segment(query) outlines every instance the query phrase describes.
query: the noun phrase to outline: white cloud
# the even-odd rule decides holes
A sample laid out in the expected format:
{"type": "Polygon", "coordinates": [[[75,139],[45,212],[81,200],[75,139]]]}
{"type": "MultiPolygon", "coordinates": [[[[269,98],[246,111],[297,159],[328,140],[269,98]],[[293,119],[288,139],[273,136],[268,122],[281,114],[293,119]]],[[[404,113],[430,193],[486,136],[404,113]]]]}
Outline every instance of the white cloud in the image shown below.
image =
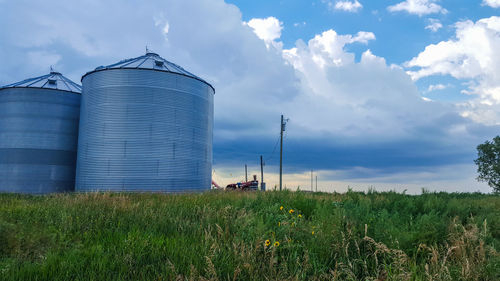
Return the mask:
{"type": "MultiPolygon", "coordinates": [[[[364,31],[358,32],[355,36],[351,35],[338,35],[335,31],[330,29],[330,30],[324,32],[320,35],[317,35],[309,41],[309,47],[314,50],[315,53],[312,58],[318,66],[322,67],[331,63],[339,66],[350,63],[354,60],[354,55],[351,53],[344,52],[344,47],[348,44],[356,43],[357,42],[367,44],[369,40],[375,40],[375,36],[373,33],[364,31]]],[[[297,48],[293,48],[289,50],[284,50],[284,55],[287,60],[292,63],[295,67],[300,69],[300,65],[293,64],[295,55],[297,48]]]]}
{"type": "Polygon", "coordinates": [[[168,33],[170,29],[170,25],[168,21],[165,18],[163,14],[161,16],[157,17],[153,17],[155,26],[159,28],[162,32],[166,40],[168,40],[168,33]]]}
{"type": "Polygon", "coordinates": [[[440,13],[444,14],[448,11],[441,6],[435,3],[439,0],[407,0],[394,5],[387,8],[390,12],[398,12],[405,11],[411,14],[414,14],[420,16],[431,14],[440,13]]]}
{"type": "Polygon", "coordinates": [[[434,85],[429,85],[427,92],[430,92],[438,90],[443,90],[449,87],[449,85],[440,84],[436,84],[434,85]]]}
{"type": "Polygon", "coordinates": [[[361,3],[359,1],[355,0],[353,1],[337,1],[335,4],[334,8],[337,10],[341,10],[349,12],[355,12],[359,11],[363,7],[361,3]]]}
{"type": "Polygon", "coordinates": [[[165,35],[168,34],[170,27],[169,23],[167,21],[164,26],[163,31],[165,35]]]}
{"type": "Polygon", "coordinates": [[[267,46],[273,42],[281,37],[281,32],[283,28],[283,23],[278,20],[277,18],[273,17],[266,18],[254,18],[245,24],[251,27],[257,36],[261,39],[265,41],[267,46]]]}
{"type": "Polygon", "coordinates": [[[500,124],[500,111],[493,115],[491,106],[500,108],[500,17],[490,17],[473,22],[469,21],[460,22],[455,25],[456,31],[455,38],[427,46],[418,56],[407,62],[406,66],[413,69],[409,73],[414,80],[433,75],[450,75],[458,79],[466,79],[470,81],[469,89],[465,92],[479,97],[469,105],[468,116],[475,120],[489,124],[500,124]]]}
{"type": "Polygon", "coordinates": [[[431,19],[433,18],[429,19],[429,24],[424,28],[433,31],[431,32],[436,32],[443,27],[442,23],[437,19],[431,19]]]}
{"type": "Polygon", "coordinates": [[[359,42],[360,43],[366,44],[371,40],[375,40],[376,38],[374,33],[370,32],[367,32],[361,31],[357,33],[355,37],[353,37],[351,41],[349,43],[359,42]]]}
{"type": "Polygon", "coordinates": [[[485,5],[495,8],[499,8],[500,6],[500,0],[483,0],[483,5],[485,5]]]}

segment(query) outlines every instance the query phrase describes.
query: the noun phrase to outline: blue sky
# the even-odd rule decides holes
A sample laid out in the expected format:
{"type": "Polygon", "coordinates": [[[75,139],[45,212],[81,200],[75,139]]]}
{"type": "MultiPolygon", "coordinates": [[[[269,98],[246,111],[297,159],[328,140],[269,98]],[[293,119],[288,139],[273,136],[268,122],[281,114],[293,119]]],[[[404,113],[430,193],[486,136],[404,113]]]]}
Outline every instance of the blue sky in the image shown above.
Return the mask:
{"type": "Polygon", "coordinates": [[[490,192],[488,185],[475,182],[475,146],[499,134],[500,128],[500,0],[399,0],[383,1],[353,0],[290,0],[286,1],[194,0],[108,1],[86,0],[75,3],[61,0],[0,0],[0,85],[47,73],[51,65],[77,83],[85,72],[99,66],[142,55],[146,46],[164,57],[205,79],[215,87],[214,177],[221,185],[242,179],[245,162],[253,173],[259,173],[259,155],[266,159],[266,180],[271,187],[277,184],[278,151],[275,146],[279,132],[280,114],[290,118],[285,137],[285,184],[290,188],[308,186],[311,168],[318,176],[320,189],[327,191],[342,191],[349,187],[419,191],[423,187],[433,190],[490,192]]]}

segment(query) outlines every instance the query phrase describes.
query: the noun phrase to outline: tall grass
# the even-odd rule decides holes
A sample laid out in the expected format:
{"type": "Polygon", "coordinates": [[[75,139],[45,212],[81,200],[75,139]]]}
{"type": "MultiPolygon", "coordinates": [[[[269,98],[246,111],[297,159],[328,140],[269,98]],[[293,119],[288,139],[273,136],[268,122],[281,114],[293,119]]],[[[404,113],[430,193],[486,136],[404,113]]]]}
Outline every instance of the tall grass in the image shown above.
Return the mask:
{"type": "Polygon", "coordinates": [[[210,192],[190,195],[96,193],[35,196],[0,194],[0,280],[500,280],[500,198],[494,195],[431,193],[415,196],[393,193],[381,193],[311,194],[284,192],[250,193],[229,192],[210,192]]]}

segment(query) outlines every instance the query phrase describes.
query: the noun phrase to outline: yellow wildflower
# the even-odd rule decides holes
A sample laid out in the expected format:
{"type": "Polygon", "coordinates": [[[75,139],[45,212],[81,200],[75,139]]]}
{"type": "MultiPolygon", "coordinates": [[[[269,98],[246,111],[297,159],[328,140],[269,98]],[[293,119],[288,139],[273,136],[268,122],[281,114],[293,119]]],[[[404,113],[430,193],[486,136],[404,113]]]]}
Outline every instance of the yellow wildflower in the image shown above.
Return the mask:
{"type": "Polygon", "coordinates": [[[302,215],[300,214],[297,216],[300,218],[302,218],[302,215]]]}
{"type": "Polygon", "coordinates": [[[284,207],[282,206],[280,206],[280,210],[283,210],[284,207]]]}
{"type": "Polygon", "coordinates": [[[269,239],[265,241],[265,245],[268,246],[270,245],[270,240],[269,239]]]}
{"type": "Polygon", "coordinates": [[[289,211],[290,214],[293,214],[294,212],[293,208],[292,210],[291,208],[289,211]]]}
{"type": "Polygon", "coordinates": [[[316,234],[315,233],[315,231],[312,231],[312,235],[316,234]]]}
{"type": "Polygon", "coordinates": [[[280,244],[277,240],[274,244],[275,247],[278,247],[280,244]]]}

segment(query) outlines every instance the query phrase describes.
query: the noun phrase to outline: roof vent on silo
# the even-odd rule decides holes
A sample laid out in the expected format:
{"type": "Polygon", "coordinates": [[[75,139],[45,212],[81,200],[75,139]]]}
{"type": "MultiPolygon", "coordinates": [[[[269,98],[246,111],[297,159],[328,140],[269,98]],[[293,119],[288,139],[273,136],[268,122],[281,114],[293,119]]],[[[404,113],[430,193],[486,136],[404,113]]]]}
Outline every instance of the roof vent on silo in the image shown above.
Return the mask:
{"type": "Polygon", "coordinates": [[[164,63],[164,62],[159,60],[155,60],[155,66],[158,67],[163,67],[164,63]]]}

